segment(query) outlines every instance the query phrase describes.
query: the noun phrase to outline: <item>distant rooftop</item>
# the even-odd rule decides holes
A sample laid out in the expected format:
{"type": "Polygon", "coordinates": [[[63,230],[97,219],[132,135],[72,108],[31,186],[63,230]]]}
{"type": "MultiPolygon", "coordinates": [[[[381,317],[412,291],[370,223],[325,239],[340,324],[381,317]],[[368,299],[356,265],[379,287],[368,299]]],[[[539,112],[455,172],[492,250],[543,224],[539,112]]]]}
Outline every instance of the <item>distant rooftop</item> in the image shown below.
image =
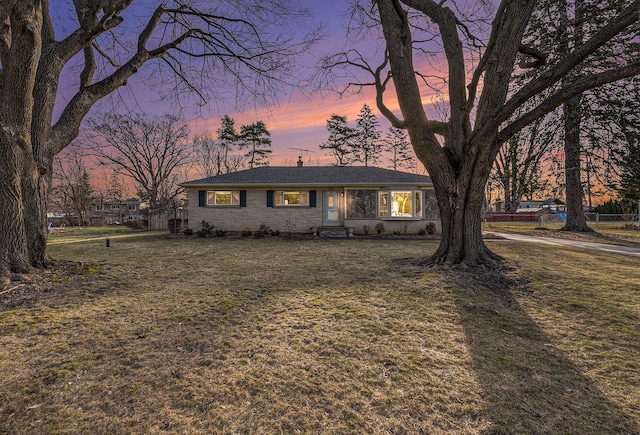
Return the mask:
{"type": "Polygon", "coordinates": [[[431,177],[382,168],[359,166],[277,166],[264,166],[182,183],[183,187],[194,187],[216,185],[313,185],[371,185],[382,184],[431,185],[431,177]]]}

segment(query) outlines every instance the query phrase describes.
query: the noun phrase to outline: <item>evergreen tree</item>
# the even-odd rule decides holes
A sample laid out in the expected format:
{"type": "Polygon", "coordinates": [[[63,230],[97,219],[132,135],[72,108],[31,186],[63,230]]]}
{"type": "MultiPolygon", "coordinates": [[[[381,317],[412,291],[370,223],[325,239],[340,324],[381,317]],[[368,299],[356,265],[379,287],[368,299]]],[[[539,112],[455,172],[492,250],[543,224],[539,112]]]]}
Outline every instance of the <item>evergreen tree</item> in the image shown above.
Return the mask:
{"type": "Polygon", "coordinates": [[[365,103],[360,112],[356,124],[354,141],[351,144],[355,160],[364,163],[365,167],[371,163],[375,163],[379,161],[382,150],[382,143],[380,139],[381,135],[379,130],[380,124],[370,107],[365,103]]]}
{"type": "Polygon", "coordinates": [[[349,165],[353,159],[350,156],[352,147],[350,147],[355,135],[355,131],[347,123],[347,116],[332,114],[329,120],[327,120],[326,127],[329,132],[328,140],[319,145],[320,149],[326,149],[330,150],[336,160],[336,166],[342,166],[349,165]]]}
{"type": "Polygon", "coordinates": [[[389,127],[384,140],[384,150],[390,154],[389,160],[394,170],[398,170],[400,168],[410,168],[412,164],[413,160],[411,147],[406,130],[400,129],[393,127],[389,127]]]}
{"type": "Polygon", "coordinates": [[[221,125],[217,132],[218,140],[216,156],[214,160],[216,168],[216,174],[221,174],[224,166],[226,173],[232,172],[232,163],[231,165],[229,155],[232,151],[234,147],[238,146],[239,134],[235,128],[235,121],[227,115],[225,115],[221,120],[221,125]]]}
{"type": "Polygon", "coordinates": [[[241,130],[239,136],[242,142],[241,147],[248,147],[249,149],[245,156],[249,159],[249,167],[253,168],[257,166],[269,166],[268,156],[272,153],[271,146],[270,132],[267,129],[263,121],[258,121],[252,124],[241,126],[241,130]]]}

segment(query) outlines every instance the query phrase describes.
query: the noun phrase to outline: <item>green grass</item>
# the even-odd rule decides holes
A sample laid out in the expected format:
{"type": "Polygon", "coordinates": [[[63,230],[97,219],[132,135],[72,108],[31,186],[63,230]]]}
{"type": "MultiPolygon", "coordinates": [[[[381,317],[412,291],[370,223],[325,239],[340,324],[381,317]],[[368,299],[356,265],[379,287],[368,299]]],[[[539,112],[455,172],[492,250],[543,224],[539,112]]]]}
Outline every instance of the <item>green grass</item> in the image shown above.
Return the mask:
{"type": "Polygon", "coordinates": [[[0,433],[453,433],[468,434],[491,433],[640,433],[640,279],[637,274],[639,259],[502,241],[486,242],[517,268],[504,274],[419,268],[412,260],[433,253],[438,243],[422,240],[295,240],[282,237],[258,239],[168,237],[159,233],[110,232],[111,246],[105,247],[106,232],[83,230],[85,235],[52,234],[49,252],[53,258],[69,260],[22,287],[0,295],[0,433]]]}

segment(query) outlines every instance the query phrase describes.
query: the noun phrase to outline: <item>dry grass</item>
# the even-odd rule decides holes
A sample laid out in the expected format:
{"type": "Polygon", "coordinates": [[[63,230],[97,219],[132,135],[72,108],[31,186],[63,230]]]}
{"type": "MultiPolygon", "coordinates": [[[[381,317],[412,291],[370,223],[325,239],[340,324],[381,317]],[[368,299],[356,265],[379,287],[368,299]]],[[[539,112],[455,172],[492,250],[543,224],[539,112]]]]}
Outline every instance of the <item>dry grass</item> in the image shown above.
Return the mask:
{"type": "Polygon", "coordinates": [[[640,433],[640,284],[637,259],[496,241],[490,246],[516,263],[518,269],[499,274],[474,271],[419,269],[410,260],[433,252],[436,242],[420,240],[333,240],[169,238],[152,234],[121,234],[104,247],[105,233],[54,234],[49,250],[54,257],[73,260],[0,297],[0,433],[464,433],[640,433]]]}

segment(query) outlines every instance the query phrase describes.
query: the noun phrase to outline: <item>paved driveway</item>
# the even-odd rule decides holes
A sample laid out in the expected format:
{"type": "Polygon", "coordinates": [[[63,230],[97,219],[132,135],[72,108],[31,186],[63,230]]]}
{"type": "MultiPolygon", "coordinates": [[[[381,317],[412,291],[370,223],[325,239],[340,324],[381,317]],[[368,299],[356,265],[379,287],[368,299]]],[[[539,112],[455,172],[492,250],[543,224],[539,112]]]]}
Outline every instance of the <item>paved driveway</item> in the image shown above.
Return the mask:
{"type": "Polygon", "coordinates": [[[488,231],[486,234],[491,234],[509,240],[513,240],[527,242],[532,242],[558,246],[570,247],[593,250],[632,256],[640,257],[640,249],[636,248],[616,245],[589,242],[574,240],[559,239],[547,237],[539,237],[519,234],[488,231]]]}

